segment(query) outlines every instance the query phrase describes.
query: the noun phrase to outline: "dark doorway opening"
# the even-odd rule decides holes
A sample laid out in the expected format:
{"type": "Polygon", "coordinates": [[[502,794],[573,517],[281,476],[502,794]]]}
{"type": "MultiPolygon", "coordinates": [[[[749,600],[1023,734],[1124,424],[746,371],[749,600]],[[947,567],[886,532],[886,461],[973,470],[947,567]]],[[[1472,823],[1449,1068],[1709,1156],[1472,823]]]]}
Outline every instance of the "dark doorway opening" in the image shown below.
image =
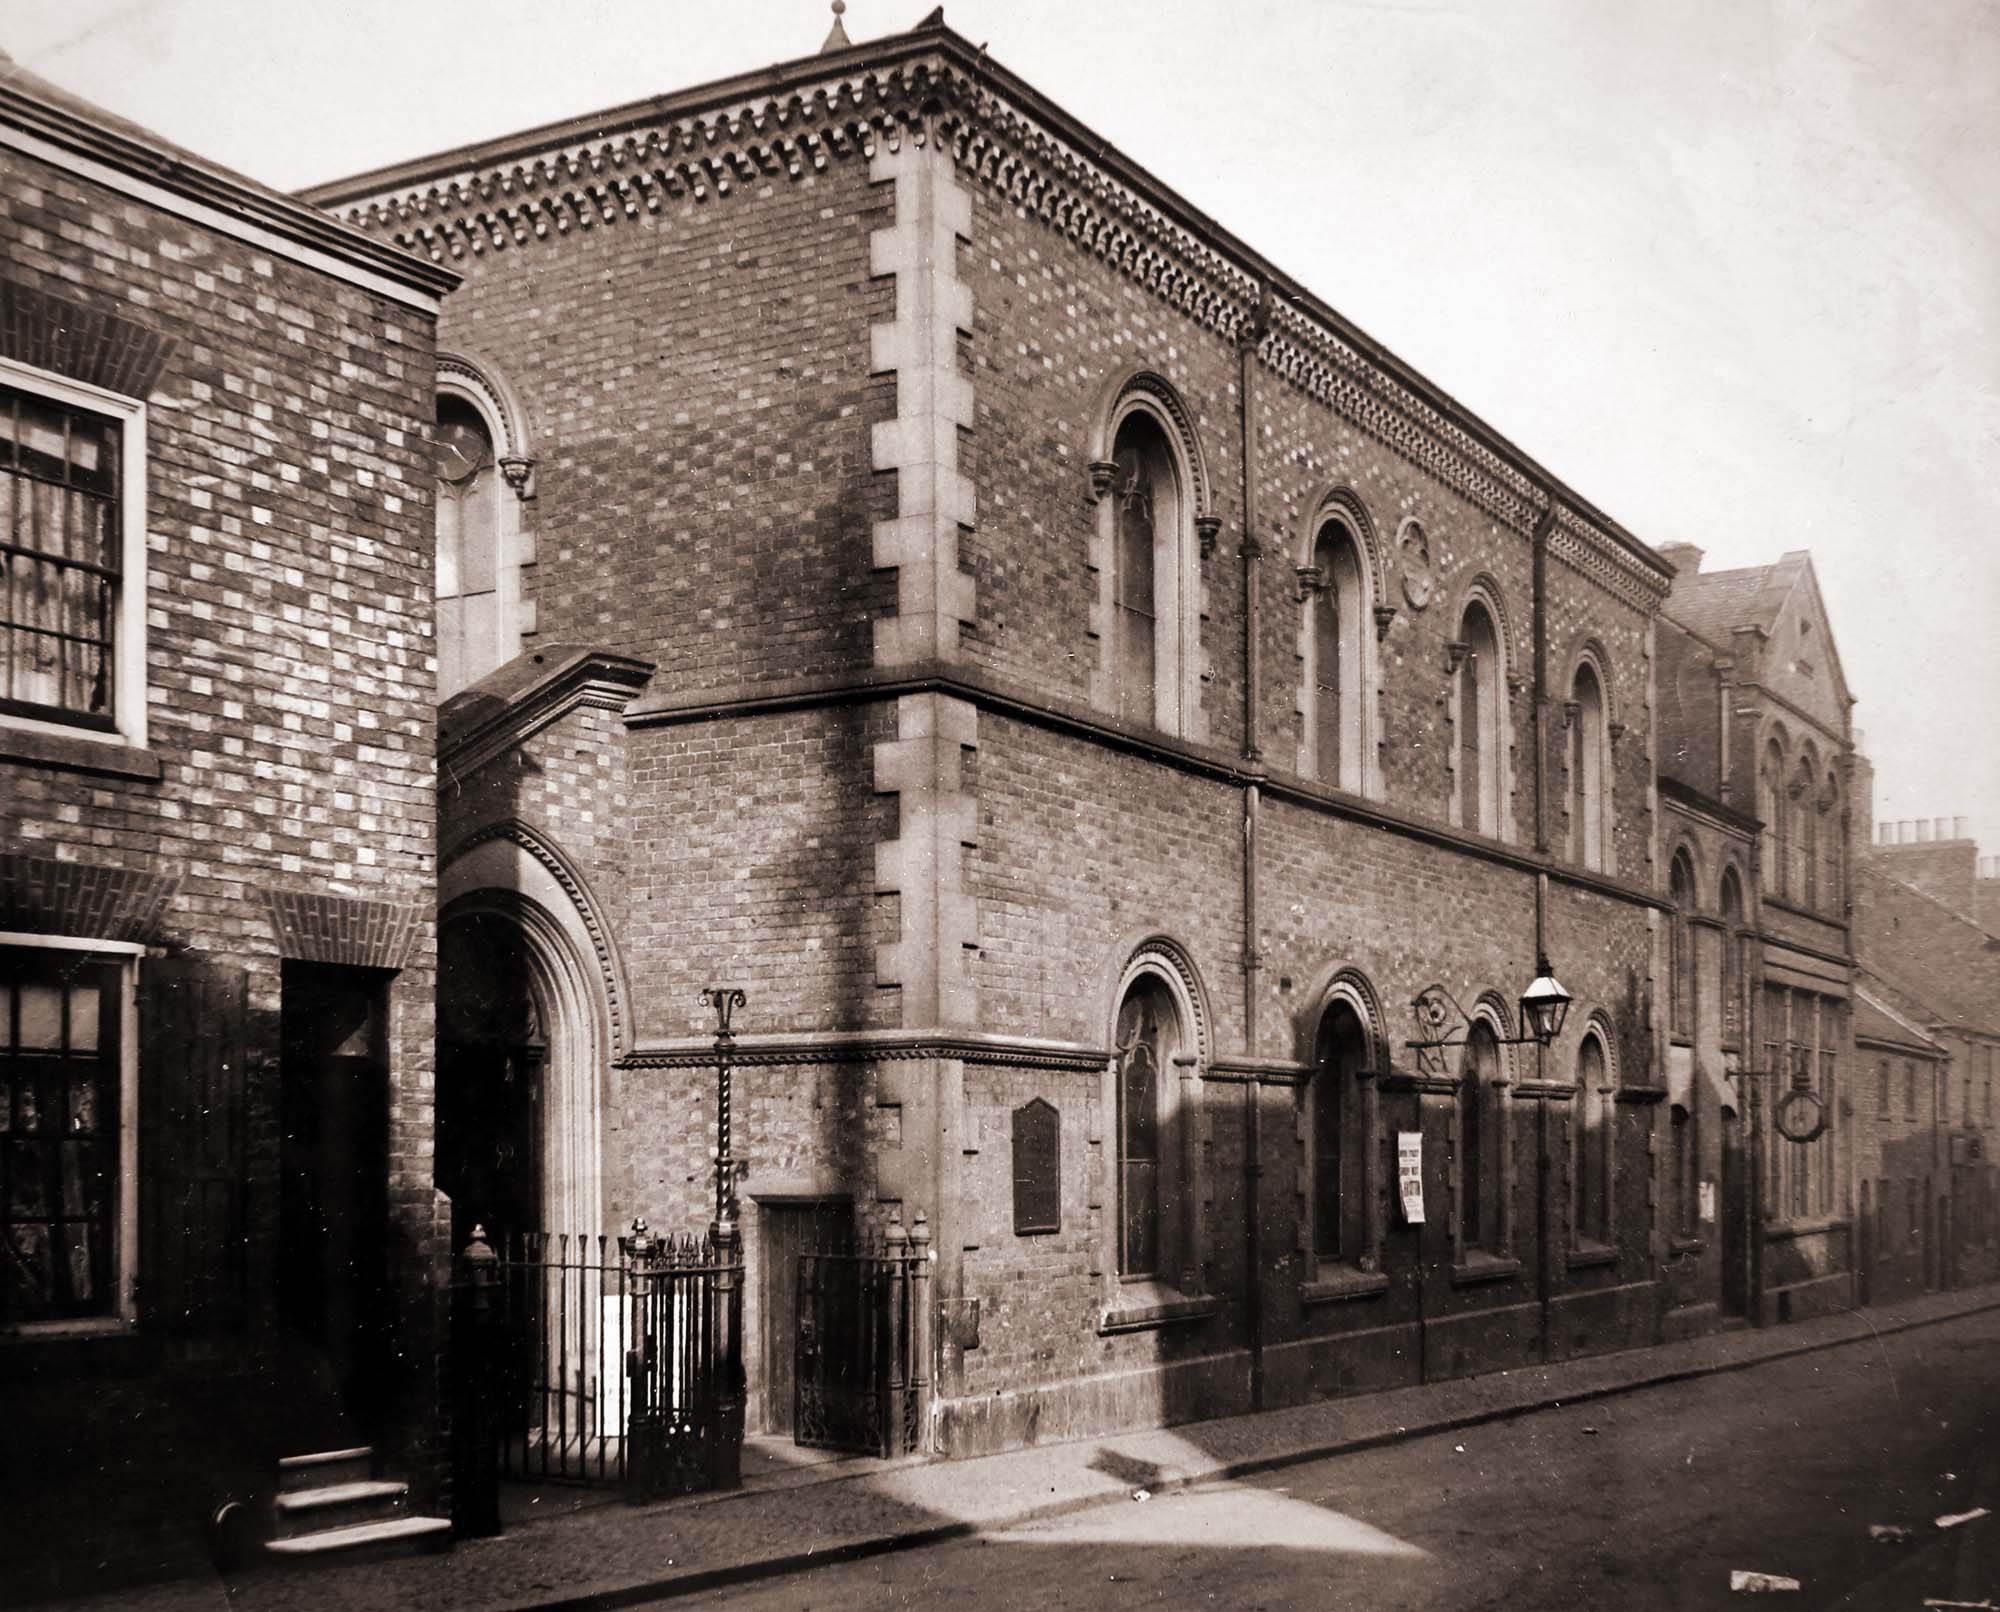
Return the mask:
{"type": "Polygon", "coordinates": [[[1721,1254],[1721,1310],[1728,1317],[1746,1317],[1749,1309],[1750,1259],[1748,1228],[1752,1206],[1746,1161],[1746,1131],[1736,1111],[1726,1106],[1718,1111],[1721,1122],[1720,1173],[1717,1210],[1720,1221],[1718,1231],[1721,1254]]]}
{"type": "Polygon", "coordinates": [[[801,1251],[834,1251],[852,1247],[853,1211],[845,1198],[758,1202],[761,1372],[752,1374],[749,1423],[772,1435],[791,1436],[795,1430],[795,1345],[798,1328],[797,1261],[801,1251]]]}
{"type": "Polygon", "coordinates": [[[296,1372],[318,1389],[299,1406],[302,1435],[317,1437],[373,1436],[393,1403],[393,1315],[389,1280],[388,1159],[389,1076],[387,1042],[389,976],[373,970],[287,961],[282,976],[281,1158],[280,1241],[276,1294],[279,1314],[296,1372]]]}
{"type": "Polygon", "coordinates": [[[440,937],[436,1183],[452,1200],[453,1250],[463,1249],[478,1224],[496,1248],[524,1233],[544,1230],[542,1084],[547,1062],[546,1041],[530,980],[526,943],[517,924],[502,914],[478,911],[448,921],[440,937]]]}

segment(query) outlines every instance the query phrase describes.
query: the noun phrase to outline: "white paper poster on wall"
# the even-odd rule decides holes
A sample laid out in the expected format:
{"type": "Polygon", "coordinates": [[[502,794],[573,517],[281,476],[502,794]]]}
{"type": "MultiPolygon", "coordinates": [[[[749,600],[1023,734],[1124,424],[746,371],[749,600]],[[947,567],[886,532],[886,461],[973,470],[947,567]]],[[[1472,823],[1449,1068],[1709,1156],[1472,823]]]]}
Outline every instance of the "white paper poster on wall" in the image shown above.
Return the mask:
{"type": "Polygon", "coordinates": [[[1715,1221],[1717,1212],[1717,1183],[1712,1180],[1702,1180],[1699,1184],[1699,1217],[1702,1222],[1711,1223],[1715,1221]]]}
{"type": "Polygon", "coordinates": [[[1425,1221],[1422,1185],[1422,1132],[1404,1130],[1397,1133],[1399,1195],[1406,1223],[1421,1226],[1425,1221]]]}

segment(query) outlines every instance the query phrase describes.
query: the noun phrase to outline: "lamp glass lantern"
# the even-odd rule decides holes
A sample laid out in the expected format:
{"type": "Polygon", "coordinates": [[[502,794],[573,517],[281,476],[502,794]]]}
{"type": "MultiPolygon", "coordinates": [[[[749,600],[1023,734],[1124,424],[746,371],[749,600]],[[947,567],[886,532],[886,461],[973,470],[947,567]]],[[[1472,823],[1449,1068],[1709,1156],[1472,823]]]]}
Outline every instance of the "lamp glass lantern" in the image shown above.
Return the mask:
{"type": "Polygon", "coordinates": [[[1522,993],[1519,1003],[1522,1024],[1537,1042],[1546,1045],[1561,1034],[1572,996],[1555,978],[1547,957],[1538,958],[1537,976],[1522,993]]]}

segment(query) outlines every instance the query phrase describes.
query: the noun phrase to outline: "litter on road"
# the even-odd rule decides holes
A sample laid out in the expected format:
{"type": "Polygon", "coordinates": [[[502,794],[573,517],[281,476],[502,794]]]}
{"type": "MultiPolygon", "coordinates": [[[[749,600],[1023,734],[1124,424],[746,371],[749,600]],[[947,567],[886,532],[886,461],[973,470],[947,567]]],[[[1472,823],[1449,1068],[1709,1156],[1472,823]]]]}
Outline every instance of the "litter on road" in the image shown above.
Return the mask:
{"type": "Polygon", "coordinates": [[[1870,1526],[1870,1536],[1879,1543],[1892,1544],[1906,1544],[1912,1542],[1915,1536],[1912,1529],[1906,1526],[1877,1524],[1870,1526]]]}
{"type": "Polygon", "coordinates": [[[1983,1507],[1963,1512],[1943,1515],[1935,1518],[1935,1526],[1941,1529],[1949,1529],[1989,1515],[1989,1509],[1983,1507]]]}
{"type": "Polygon", "coordinates": [[[1748,1593],[1792,1592],[1801,1589],[1800,1581],[1787,1576],[1742,1570],[1732,1570],[1730,1578],[1730,1590],[1748,1593]]]}

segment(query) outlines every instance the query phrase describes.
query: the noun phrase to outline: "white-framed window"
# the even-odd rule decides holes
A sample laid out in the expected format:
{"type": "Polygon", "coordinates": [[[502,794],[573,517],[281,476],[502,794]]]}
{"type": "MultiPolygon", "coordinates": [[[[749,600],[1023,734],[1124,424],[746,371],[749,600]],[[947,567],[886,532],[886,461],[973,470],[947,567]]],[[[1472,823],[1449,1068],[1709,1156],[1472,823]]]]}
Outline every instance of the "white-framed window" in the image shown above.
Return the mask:
{"type": "Polygon", "coordinates": [[[146,743],[146,410],[144,402],[0,358],[0,619],[0,726],[141,746],[146,743]]]}
{"type": "Polygon", "coordinates": [[[88,1331],[132,1322],[137,1235],[137,1038],[134,973],[141,948],[128,943],[0,933],[0,1268],[0,1332],[88,1331]]]}

